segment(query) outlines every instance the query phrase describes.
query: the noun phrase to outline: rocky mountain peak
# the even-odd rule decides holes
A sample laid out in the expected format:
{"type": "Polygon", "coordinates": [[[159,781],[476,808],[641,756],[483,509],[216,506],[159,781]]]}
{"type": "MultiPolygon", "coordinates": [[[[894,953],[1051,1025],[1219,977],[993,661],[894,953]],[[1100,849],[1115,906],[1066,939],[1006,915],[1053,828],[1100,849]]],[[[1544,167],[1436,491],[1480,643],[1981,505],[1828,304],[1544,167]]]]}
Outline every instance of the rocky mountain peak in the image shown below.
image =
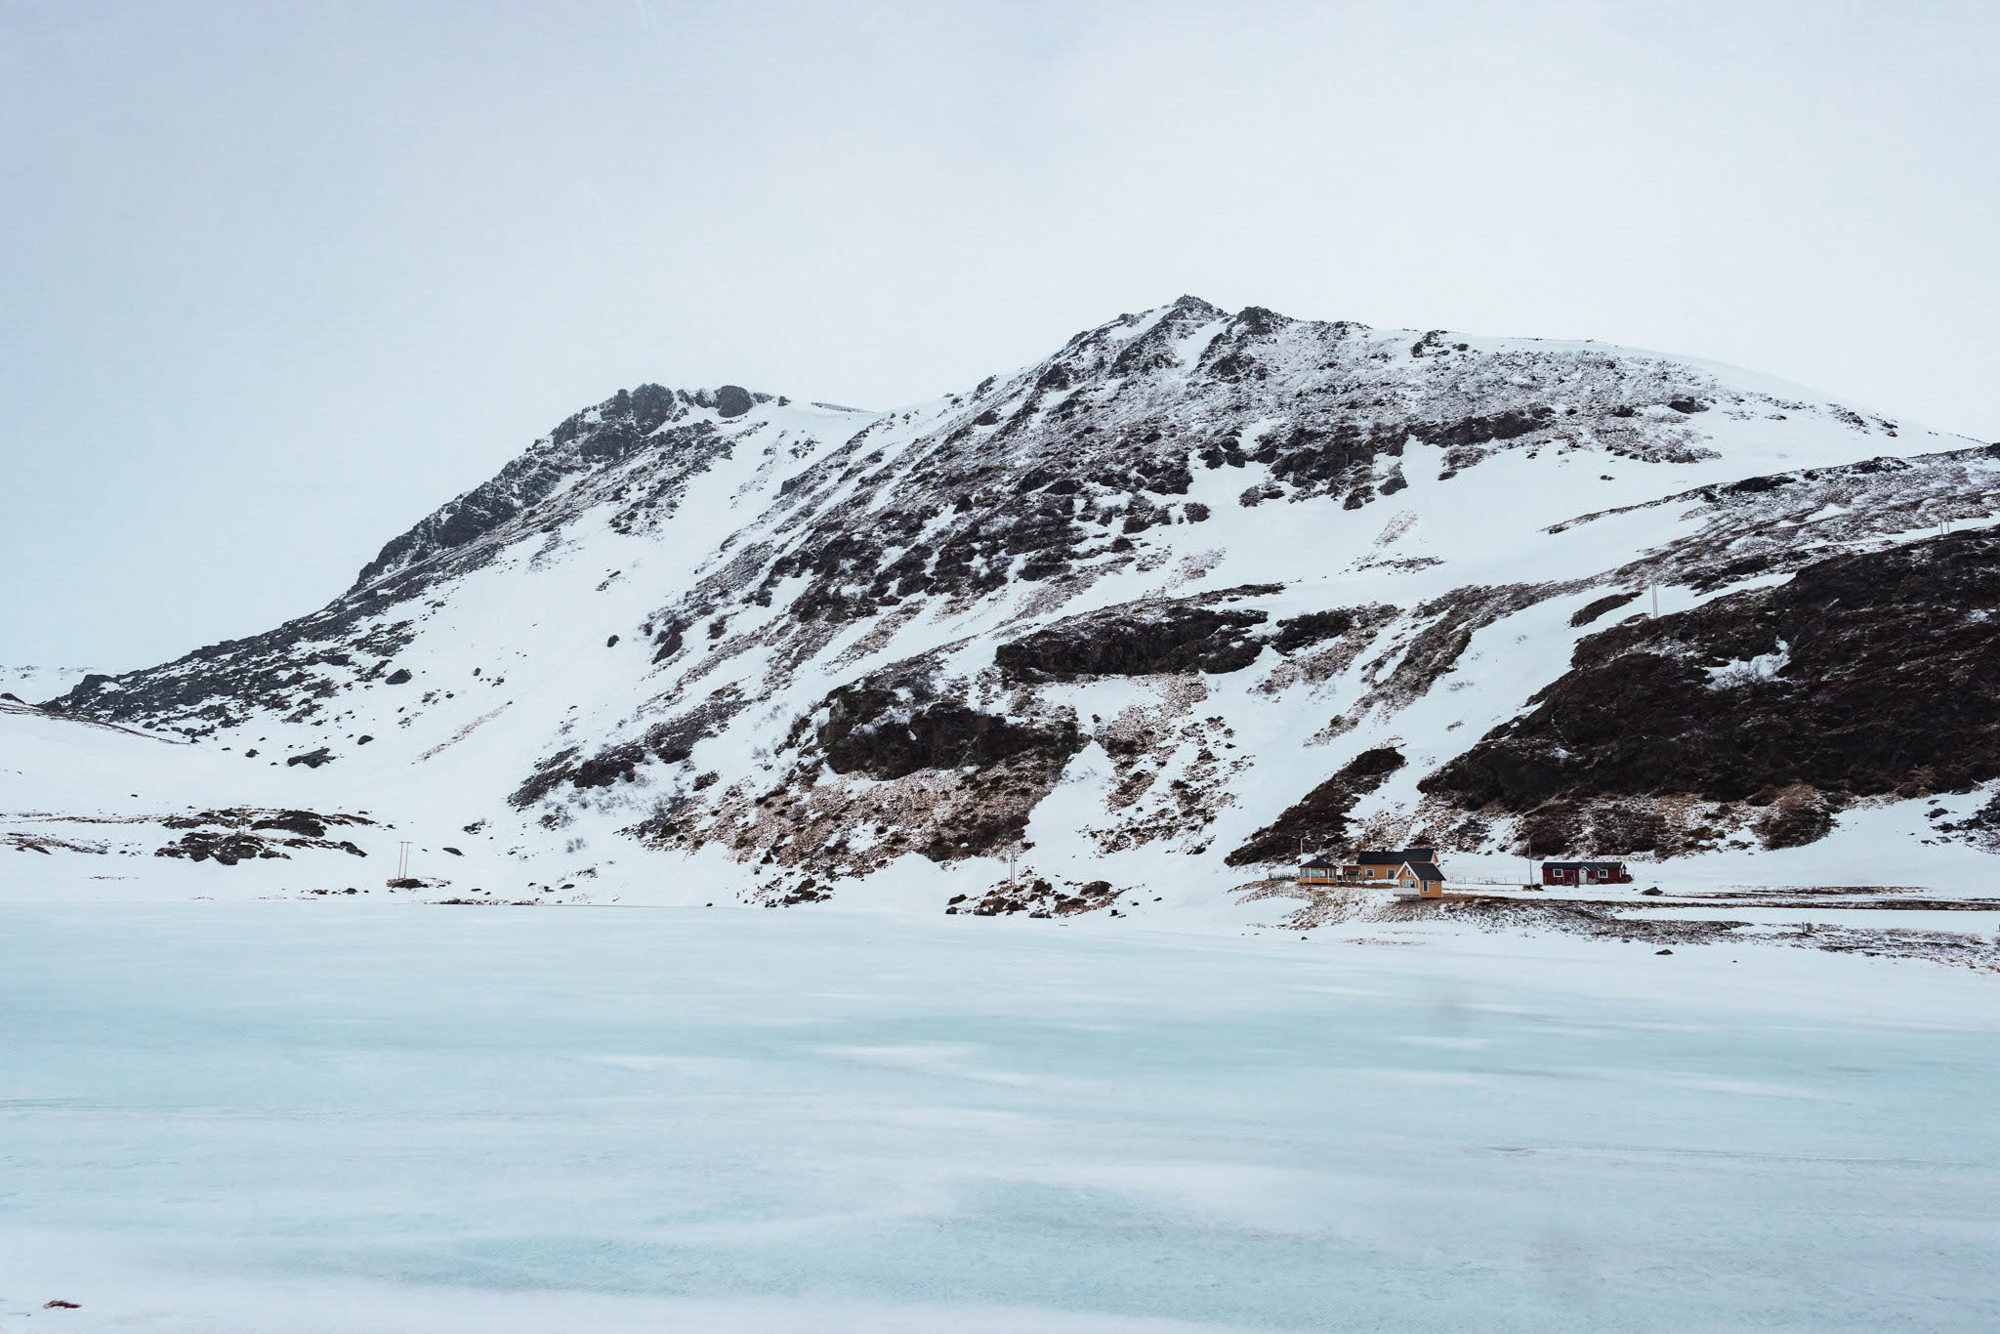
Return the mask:
{"type": "Polygon", "coordinates": [[[721,423],[742,418],[756,405],[782,401],[769,394],[754,394],[735,384],[687,392],[649,383],[619,391],[601,403],[571,415],[485,483],[455,498],[385,545],[360,572],[353,587],[359,589],[485,537],[564,490],[580,476],[624,464],[645,452],[698,468],[721,423]]]}
{"type": "MultiPolygon", "coordinates": [[[[1662,718],[1709,694],[1680,664],[1640,668],[1655,639],[1592,623],[1660,587],[1683,628],[1657,641],[1724,654],[1735,620],[1699,607],[1837,556],[1862,558],[1926,525],[1989,515],[2000,457],[1720,367],[1598,345],[1370,328],[1183,299],[1079,332],[1044,360],[927,404],[878,415],[726,387],[688,391],[642,384],[573,415],[497,473],[390,541],[341,600],[270,632],[72,690],[61,705],[80,715],[172,728],[209,744],[255,736],[258,753],[312,755],[311,774],[368,770],[387,785],[450,782],[466,818],[528,850],[587,843],[711,858],[753,896],[886,874],[908,854],[951,865],[1013,844],[1060,848],[1082,884],[1085,864],[1234,872],[1308,837],[1330,844],[1355,833],[1394,847],[1419,827],[1451,849],[1502,851],[1522,828],[1607,850],[1628,835],[1678,855],[1755,825],[1736,790],[1669,762],[1647,768],[1646,793],[1612,789],[1622,761],[1574,755],[1574,717],[1614,730],[1620,673],[1657,683],[1662,718]],[[1620,664],[1543,696],[1585,636],[1603,631],[1620,664]]],[[[1819,682],[1761,693],[1805,719],[1819,682]]],[[[1952,662],[1978,662],[1986,621],[1964,623],[1952,662]]],[[[1757,796],[1786,789],[1783,765],[1760,770],[1757,796]]]]}

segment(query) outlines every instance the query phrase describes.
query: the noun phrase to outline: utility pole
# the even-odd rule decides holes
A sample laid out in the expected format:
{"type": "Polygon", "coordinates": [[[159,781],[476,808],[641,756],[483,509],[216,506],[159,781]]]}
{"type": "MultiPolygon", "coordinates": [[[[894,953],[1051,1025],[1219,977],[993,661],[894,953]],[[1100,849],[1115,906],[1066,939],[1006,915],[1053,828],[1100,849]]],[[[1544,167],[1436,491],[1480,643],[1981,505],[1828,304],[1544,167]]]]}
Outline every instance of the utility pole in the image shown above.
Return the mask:
{"type": "Polygon", "coordinates": [[[404,841],[399,844],[399,860],[397,878],[402,879],[407,878],[411,844],[409,841],[404,841]]]}
{"type": "Polygon", "coordinates": [[[1650,590],[1651,594],[1651,615],[1652,619],[1657,619],[1659,615],[1658,589],[1657,585],[1653,585],[1650,590]]]}

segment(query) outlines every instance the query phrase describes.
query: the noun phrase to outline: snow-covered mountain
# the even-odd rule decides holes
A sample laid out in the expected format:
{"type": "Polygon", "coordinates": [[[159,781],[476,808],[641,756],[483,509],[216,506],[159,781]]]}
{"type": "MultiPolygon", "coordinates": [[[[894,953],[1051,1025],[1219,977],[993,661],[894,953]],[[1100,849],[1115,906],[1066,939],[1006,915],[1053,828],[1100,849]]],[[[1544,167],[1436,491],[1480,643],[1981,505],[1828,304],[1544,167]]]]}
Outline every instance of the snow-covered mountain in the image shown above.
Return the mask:
{"type": "Polygon", "coordinates": [[[1517,866],[1519,853],[1595,852],[1803,882],[1920,852],[1937,866],[1979,865],[2000,813],[1981,788],[2000,776],[2000,542],[2000,449],[1909,426],[1732,368],[1602,345],[1381,330],[1184,299],[1083,332],[1036,365],[894,413],[863,412],[760,393],[639,386],[572,417],[493,477],[390,541],[341,598],[274,630],[120,677],[91,676],[40,710],[8,705],[0,785],[4,837],[140,857],[120,870],[183,891],[244,867],[340,889],[357,856],[417,844],[423,875],[469,893],[805,903],[832,894],[945,906],[1063,911],[1150,898],[1198,907],[1267,865],[1358,840],[1436,839],[1463,868],[1517,866]],[[1026,888],[992,888],[1012,852],[1026,888]]]}

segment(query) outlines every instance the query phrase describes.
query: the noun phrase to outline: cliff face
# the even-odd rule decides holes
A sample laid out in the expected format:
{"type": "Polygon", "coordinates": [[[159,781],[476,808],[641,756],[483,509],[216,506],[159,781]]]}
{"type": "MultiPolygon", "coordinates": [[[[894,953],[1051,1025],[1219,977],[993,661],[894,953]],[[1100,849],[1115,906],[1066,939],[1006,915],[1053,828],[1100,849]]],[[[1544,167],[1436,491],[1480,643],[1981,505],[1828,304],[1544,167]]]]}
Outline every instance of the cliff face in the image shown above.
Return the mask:
{"type": "Polygon", "coordinates": [[[1452,848],[1668,853],[1823,833],[1851,800],[1974,785],[1992,778],[1989,554],[1983,537],[1916,541],[1942,522],[1991,523],[2000,457],[1724,368],[1600,346],[1367,329],[1183,300],[1083,332],[1037,365],[903,411],[866,414],[746,392],[639,388],[573,417],[492,478],[388,543],[341,599],[275,630],[121,677],[92,677],[52,705],[73,716],[162,728],[267,765],[313,754],[312,779],[439,811],[522,858],[618,847],[628,859],[683,853],[773,903],[863,882],[915,857],[944,864],[1030,846],[1075,887],[1162,865],[1216,870],[1292,857],[1302,844],[1425,834],[1452,848]],[[1885,707],[1952,690],[1951,707],[1885,707]]]}

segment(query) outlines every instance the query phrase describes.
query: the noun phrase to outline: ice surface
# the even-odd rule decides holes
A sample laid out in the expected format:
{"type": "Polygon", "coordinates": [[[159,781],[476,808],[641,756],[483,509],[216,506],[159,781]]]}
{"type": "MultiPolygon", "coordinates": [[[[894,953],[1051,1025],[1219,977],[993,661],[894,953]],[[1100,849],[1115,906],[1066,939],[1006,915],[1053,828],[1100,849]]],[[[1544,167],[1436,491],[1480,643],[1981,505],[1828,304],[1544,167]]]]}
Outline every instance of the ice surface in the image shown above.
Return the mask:
{"type": "Polygon", "coordinates": [[[0,1330],[884,1329],[888,1330],[1996,1328],[1991,1262],[2000,1241],[2000,1146],[1990,977],[1964,970],[1783,949],[1653,948],[1423,924],[1335,938],[1178,936],[1120,924],[683,909],[449,909],[351,899],[328,903],[0,904],[0,1330]]]}

